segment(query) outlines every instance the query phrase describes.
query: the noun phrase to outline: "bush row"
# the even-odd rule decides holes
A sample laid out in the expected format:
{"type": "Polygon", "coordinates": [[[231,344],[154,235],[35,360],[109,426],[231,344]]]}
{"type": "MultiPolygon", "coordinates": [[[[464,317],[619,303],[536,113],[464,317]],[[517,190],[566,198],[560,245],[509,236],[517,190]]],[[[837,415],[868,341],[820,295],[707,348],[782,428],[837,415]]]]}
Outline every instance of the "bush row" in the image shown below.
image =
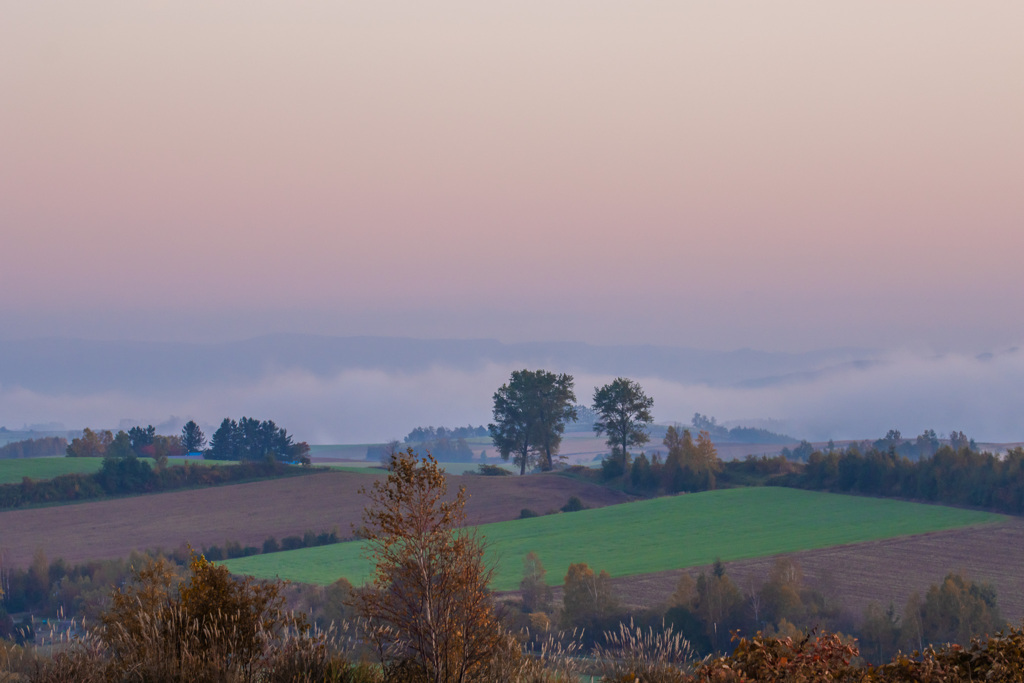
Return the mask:
{"type": "Polygon", "coordinates": [[[245,462],[229,466],[209,466],[190,463],[155,469],[146,461],[135,457],[106,459],[100,471],[92,474],[76,473],[61,475],[48,480],[35,480],[25,477],[21,483],[0,485],[0,510],[49,503],[79,501],[107,496],[165,491],[185,488],[204,487],[284,475],[298,470],[271,460],[256,462],[245,462]]]}

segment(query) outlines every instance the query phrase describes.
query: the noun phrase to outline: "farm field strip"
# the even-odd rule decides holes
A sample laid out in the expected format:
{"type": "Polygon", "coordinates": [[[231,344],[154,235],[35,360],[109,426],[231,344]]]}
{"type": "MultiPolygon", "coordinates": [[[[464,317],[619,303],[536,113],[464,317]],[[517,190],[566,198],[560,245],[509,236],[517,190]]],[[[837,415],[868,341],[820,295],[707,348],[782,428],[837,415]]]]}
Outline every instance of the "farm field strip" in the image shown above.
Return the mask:
{"type": "MultiPolygon", "coordinates": [[[[990,583],[996,588],[998,603],[1003,614],[1011,623],[1019,623],[1024,617],[1024,580],[1019,569],[1024,565],[1024,519],[1010,517],[1004,522],[830,548],[803,551],[786,555],[801,567],[806,583],[828,595],[838,596],[841,604],[860,615],[870,602],[901,607],[913,591],[922,595],[951,571],[965,572],[972,580],[990,583]]],[[[657,604],[673,592],[682,573],[696,576],[696,568],[613,579],[616,592],[627,604],[638,606],[657,604]]],[[[726,571],[737,585],[746,586],[764,581],[776,558],[768,557],[731,562],[726,571]]]]}
{"type": "MultiPolygon", "coordinates": [[[[548,571],[548,582],[559,585],[570,563],[585,562],[596,570],[605,570],[615,578],[709,564],[717,558],[730,561],[925,533],[1006,520],[1002,515],[937,506],[772,487],[723,490],[654,499],[577,512],[481,525],[479,529],[487,541],[489,558],[499,563],[492,587],[497,590],[515,590],[521,578],[522,558],[529,552],[536,552],[548,571]]],[[[300,582],[326,584],[342,576],[359,585],[370,577],[372,569],[358,541],[239,559],[225,562],[232,572],[266,578],[279,577],[300,582]]]]}
{"type": "MultiPolygon", "coordinates": [[[[0,551],[5,566],[27,567],[38,548],[52,560],[59,557],[71,563],[95,559],[127,556],[131,551],[158,548],[172,549],[189,542],[196,548],[233,541],[259,547],[268,536],[281,537],[337,528],[342,537],[351,533],[352,525],[358,523],[367,499],[358,492],[386,474],[380,469],[372,474],[337,470],[311,472],[309,476],[296,476],[216,487],[175,491],[77,503],[67,506],[45,507],[0,511],[0,551]]],[[[581,498],[586,506],[596,507],[624,502],[630,498],[621,492],[555,474],[520,477],[453,477],[453,484],[464,484],[471,495],[466,512],[475,524],[515,519],[524,507],[543,512],[560,508],[572,495],[581,498]]]]}
{"type": "Polygon", "coordinates": [[[0,484],[19,483],[26,477],[36,480],[52,479],[57,476],[73,473],[91,474],[99,471],[102,466],[103,458],[70,458],[62,456],[10,459],[0,459],[0,484]]]}

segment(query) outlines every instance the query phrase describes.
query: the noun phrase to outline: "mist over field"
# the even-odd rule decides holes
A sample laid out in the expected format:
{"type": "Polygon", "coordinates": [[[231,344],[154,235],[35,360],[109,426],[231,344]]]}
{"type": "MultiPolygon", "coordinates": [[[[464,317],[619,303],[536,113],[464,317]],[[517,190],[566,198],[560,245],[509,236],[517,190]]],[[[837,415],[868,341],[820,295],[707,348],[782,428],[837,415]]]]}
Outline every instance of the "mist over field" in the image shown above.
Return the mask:
{"type": "Polygon", "coordinates": [[[155,344],[61,340],[0,343],[0,423],[11,429],[33,424],[59,422],[69,429],[85,427],[117,428],[125,420],[177,429],[189,417],[213,427],[225,416],[272,419],[309,443],[367,443],[401,437],[415,426],[482,424],[491,420],[491,396],[515,368],[541,368],[575,375],[578,400],[589,404],[594,388],[620,375],[639,380],[653,398],[656,421],[687,423],[695,411],[714,416],[720,421],[758,426],[772,419],[771,429],[809,440],[877,438],[893,427],[909,436],[930,428],[942,433],[960,429],[979,441],[1020,441],[1023,437],[1017,407],[1024,403],[1024,355],[1015,349],[995,354],[937,354],[840,349],[798,354],[767,353],[748,350],[717,352],[667,347],[568,344],[504,344],[488,340],[420,340],[396,338],[347,338],[283,335],[226,344],[155,344]]]}

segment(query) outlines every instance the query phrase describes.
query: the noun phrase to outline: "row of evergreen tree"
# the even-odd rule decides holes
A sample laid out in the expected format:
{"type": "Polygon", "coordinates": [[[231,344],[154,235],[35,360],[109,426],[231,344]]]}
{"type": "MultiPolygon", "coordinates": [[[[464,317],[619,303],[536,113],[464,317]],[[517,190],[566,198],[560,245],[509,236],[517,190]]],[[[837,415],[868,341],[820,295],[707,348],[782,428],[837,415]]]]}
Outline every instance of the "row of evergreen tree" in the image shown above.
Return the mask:
{"type": "Polygon", "coordinates": [[[243,416],[239,421],[225,418],[211,438],[210,446],[204,453],[204,458],[218,460],[258,461],[270,458],[284,462],[308,463],[309,446],[304,442],[294,442],[292,437],[285,428],[277,426],[273,420],[261,421],[243,416]]]}

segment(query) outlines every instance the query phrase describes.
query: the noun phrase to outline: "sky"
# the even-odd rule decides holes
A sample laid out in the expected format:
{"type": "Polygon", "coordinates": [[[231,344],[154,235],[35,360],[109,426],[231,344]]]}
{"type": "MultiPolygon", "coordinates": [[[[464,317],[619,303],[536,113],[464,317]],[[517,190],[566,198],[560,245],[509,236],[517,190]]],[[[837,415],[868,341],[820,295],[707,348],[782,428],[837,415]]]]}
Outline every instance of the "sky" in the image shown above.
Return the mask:
{"type": "Polygon", "coordinates": [[[348,2],[38,0],[0,4],[0,338],[58,335],[113,339],[225,340],[283,331],[678,345],[796,351],[837,345],[977,353],[1015,346],[1024,338],[1020,256],[1024,248],[1024,4],[1018,2],[680,2],[383,0],[348,2]]]}

